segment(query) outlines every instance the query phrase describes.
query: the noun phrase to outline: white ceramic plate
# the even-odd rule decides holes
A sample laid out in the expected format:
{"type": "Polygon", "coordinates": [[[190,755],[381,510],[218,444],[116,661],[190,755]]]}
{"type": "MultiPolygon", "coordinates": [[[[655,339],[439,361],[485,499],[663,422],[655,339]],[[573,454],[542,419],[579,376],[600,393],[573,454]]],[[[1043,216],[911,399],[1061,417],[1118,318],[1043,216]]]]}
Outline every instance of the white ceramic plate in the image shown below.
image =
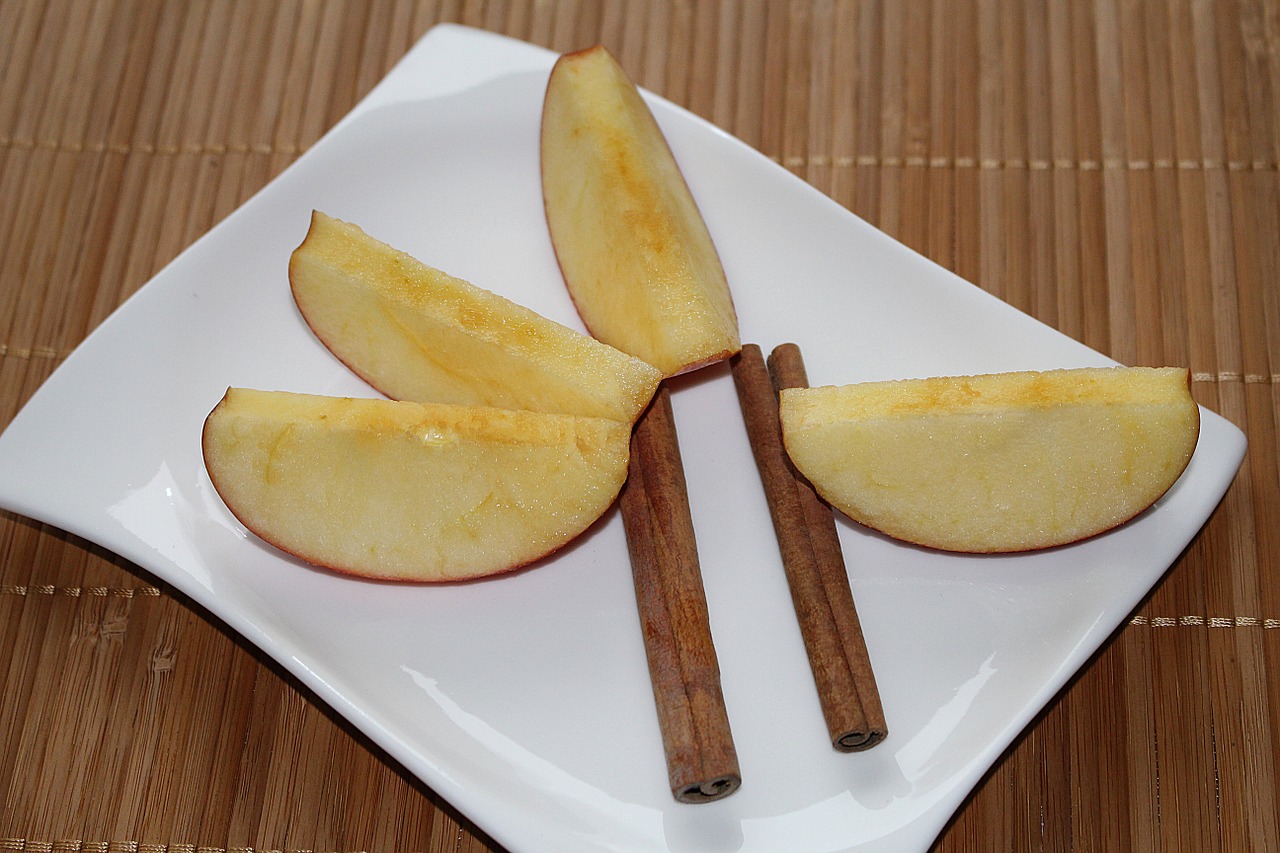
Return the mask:
{"type": "MultiPolygon", "coordinates": [[[[501,579],[439,587],[367,583],[315,570],[263,545],[238,526],[208,484],[198,451],[201,423],[228,385],[371,397],[311,336],[290,301],[285,264],[317,207],[427,261],[581,329],[554,264],[542,214],[537,163],[538,114],[552,55],[536,47],[451,25],[432,30],[369,97],[297,163],[150,281],[69,357],[0,438],[0,505],[95,541],[178,587],[270,655],[491,835],[514,850],[901,851],[926,848],[984,771],[1156,582],[1216,506],[1241,461],[1245,439],[1235,427],[1205,411],[1199,447],[1184,477],[1151,511],[1112,533],[1072,547],[1013,557],[953,557],[904,546],[845,523],[840,532],[891,731],[888,741],[865,754],[837,754],[828,743],[730,376],[721,366],[681,382],[674,397],[712,620],[744,783],[739,793],[713,804],[680,805],[670,795],[638,626],[622,527],[615,510],[562,554],[501,579]]],[[[743,338],[767,348],[792,339],[802,346],[813,383],[1111,363],[888,239],[747,146],[656,97],[652,103],[718,242],[740,311],[743,338]]]]}

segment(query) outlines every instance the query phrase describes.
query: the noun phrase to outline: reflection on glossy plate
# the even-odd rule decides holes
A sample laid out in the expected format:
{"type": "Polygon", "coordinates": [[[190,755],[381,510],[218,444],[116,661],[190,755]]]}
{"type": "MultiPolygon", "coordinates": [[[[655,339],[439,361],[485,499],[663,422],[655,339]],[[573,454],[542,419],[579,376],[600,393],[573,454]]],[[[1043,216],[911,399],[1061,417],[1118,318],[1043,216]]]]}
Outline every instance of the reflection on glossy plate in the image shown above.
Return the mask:
{"type": "MultiPolygon", "coordinates": [[[[674,395],[712,620],[744,782],[737,795],[711,805],[681,805],[671,801],[636,618],[622,526],[615,511],[564,552],[514,576],[441,588],[368,583],[314,570],[259,543],[234,521],[210,487],[199,457],[200,424],[228,385],[359,396],[374,395],[315,342],[291,303],[285,265],[318,207],[425,261],[581,329],[558,275],[542,216],[537,164],[538,118],[551,53],[490,34],[447,25],[431,31],[362,103],[296,164],[157,275],[70,356],[0,437],[0,505],[78,534],[124,556],[195,599],[273,657],[486,831],[513,850],[831,851],[925,849],[990,764],[1149,590],[1207,518],[1237,470],[1245,445],[1238,429],[1206,411],[1198,450],[1181,482],[1137,521],[1088,543],[1011,558],[951,556],[902,546],[844,522],[840,531],[892,735],[867,754],[838,754],[829,747],[730,377],[722,366],[682,380],[674,395]]],[[[813,384],[944,374],[1109,364],[1105,359],[905,249],[734,139],[666,102],[651,100],[722,252],[748,342],[801,344],[813,384]]]]}

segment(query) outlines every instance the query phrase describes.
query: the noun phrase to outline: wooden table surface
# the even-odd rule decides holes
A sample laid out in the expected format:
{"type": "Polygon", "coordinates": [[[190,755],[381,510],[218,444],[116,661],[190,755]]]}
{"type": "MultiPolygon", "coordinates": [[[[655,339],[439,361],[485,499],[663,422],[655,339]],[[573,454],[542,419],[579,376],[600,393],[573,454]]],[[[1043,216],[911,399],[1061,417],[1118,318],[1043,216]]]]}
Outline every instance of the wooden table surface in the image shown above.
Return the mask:
{"type": "MultiPolygon", "coordinates": [[[[639,82],[743,139],[884,231],[1032,315],[1124,363],[1188,365],[1197,400],[1247,431],[1249,456],[1223,504],[1149,597],[1005,754],[936,842],[936,850],[1279,850],[1280,500],[1276,435],[1280,390],[1280,7],[1261,0],[907,0],[592,3],[545,0],[168,0],[0,0],[0,426],[4,425],[86,334],[161,267],[316,142],[433,23],[456,20],[564,51],[603,41],[639,82]]],[[[41,522],[0,514],[0,851],[224,851],[487,850],[493,846],[463,818],[227,628],[139,567],[41,522]]]]}

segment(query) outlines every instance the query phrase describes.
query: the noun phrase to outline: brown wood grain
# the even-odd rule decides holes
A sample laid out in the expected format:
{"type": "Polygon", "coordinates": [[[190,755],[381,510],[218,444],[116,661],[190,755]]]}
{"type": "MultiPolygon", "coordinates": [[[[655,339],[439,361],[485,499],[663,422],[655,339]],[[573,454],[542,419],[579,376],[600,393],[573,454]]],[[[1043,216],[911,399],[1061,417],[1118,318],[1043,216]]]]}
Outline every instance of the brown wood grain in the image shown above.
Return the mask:
{"type": "MultiPolygon", "coordinates": [[[[1273,0],[982,0],[824,0],[626,3],[525,0],[0,0],[0,427],[95,326],[166,263],[311,146],[437,21],[460,21],[564,51],[602,40],[638,80],[740,137],[858,214],[982,287],[1124,363],[1186,363],[1197,400],[1243,427],[1251,440],[1245,465],[1218,511],[1156,589],[991,770],[935,844],[935,850],[1276,850],[1280,807],[1280,287],[1280,11],[1273,0]]],[[[489,850],[493,845],[451,808],[202,610],[140,569],[73,536],[6,513],[0,516],[0,850],[489,850]]]]}

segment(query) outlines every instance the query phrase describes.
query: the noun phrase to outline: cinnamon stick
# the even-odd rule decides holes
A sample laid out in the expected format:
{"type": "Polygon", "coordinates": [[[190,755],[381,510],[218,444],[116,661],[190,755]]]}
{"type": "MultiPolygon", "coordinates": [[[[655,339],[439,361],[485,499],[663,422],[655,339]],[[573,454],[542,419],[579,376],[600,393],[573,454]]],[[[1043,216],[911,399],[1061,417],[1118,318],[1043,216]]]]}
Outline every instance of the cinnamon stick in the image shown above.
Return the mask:
{"type": "Polygon", "coordinates": [[[782,389],[809,385],[798,346],[784,343],[772,352],[767,367],[759,346],[748,343],[732,361],[732,370],[747,430],[772,517],[785,572],[833,748],[842,751],[861,751],[877,744],[888,734],[882,705],[854,603],[832,510],[792,464],[784,446],[778,410],[778,395],[782,389]]]}
{"type": "Polygon", "coordinates": [[[683,470],[668,389],[663,385],[633,431],[628,479],[619,498],[626,532],[640,618],[673,796],[681,802],[697,803],[714,801],[735,792],[742,782],[721,688],[719,668],[711,632],[683,470]]]}

